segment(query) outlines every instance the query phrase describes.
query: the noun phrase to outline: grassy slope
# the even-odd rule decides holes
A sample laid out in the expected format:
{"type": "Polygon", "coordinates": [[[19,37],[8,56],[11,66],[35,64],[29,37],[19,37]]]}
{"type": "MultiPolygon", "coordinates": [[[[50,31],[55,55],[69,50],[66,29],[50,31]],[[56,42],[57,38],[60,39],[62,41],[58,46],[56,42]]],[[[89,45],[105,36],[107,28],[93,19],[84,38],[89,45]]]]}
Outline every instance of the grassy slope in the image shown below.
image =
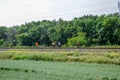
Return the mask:
{"type": "Polygon", "coordinates": [[[56,62],[40,61],[34,61],[28,60],[30,61],[24,60],[0,60],[0,80],[120,80],[120,66],[114,65],[97,64],[78,63],[76,62],[56,62]],[[37,72],[32,72],[35,71],[37,72]]]}

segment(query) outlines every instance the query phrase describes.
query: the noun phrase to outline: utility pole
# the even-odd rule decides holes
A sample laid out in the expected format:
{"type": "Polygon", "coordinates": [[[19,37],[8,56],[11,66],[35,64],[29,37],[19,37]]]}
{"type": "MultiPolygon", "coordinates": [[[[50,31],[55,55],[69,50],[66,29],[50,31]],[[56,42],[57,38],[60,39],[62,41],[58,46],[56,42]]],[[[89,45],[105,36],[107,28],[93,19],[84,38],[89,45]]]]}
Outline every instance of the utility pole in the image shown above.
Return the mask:
{"type": "Polygon", "coordinates": [[[118,1],[118,5],[119,11],[119,17],[120,15],[120,1],[118,1]]]}

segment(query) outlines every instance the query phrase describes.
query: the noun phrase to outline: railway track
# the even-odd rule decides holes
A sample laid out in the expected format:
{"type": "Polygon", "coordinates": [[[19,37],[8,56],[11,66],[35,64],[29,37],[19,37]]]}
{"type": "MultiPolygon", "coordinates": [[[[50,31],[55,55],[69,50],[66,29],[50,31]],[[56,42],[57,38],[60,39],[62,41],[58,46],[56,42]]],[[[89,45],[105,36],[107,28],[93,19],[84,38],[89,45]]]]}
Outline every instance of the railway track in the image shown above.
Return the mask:
{"type": "Polygon", "coordinates": [[[75,50],[80,51],[94,51],[98,52],[103,51],[115,51],[120,52],[120,48],[26,48],[22,49],[21,47],[21,49],[13,48],[0,48],[0,51],[13,50],[30,50],[43,51],[50,51],[48,50],[57,51],[77,51],[75,50]]]}

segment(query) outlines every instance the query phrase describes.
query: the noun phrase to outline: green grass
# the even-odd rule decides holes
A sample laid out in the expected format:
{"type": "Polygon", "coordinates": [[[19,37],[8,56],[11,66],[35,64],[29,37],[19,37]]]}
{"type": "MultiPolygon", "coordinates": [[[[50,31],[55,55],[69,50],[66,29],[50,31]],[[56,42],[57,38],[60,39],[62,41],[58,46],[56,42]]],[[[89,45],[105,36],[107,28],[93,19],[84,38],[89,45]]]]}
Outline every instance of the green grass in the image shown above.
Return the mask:
{"type": "Polygon", "coordinates": [[[37,60],[51,61],[55,61],[70,62],[79,62],[92,63],[107,64],[113,64],[120,65],[120,52],[118,51],[81,51],[77,50],[73,51],[72,50],[67,51],[63,50],[65,51],[55,50],[48,50],[44,51],[44,50],[42,51],[38,50],[22,49],[16,49],[14,50],[10,50],[0,51],[0,59],[4,59],[17,60],[35,60],[39,61],[37,60]]]}
{"type": "Polygon", "coordinates": [[[23,60],[0,60],[0,80],[120,80],[120,66],[108,64],[92,64],[85,63],[71,62],[59,62],[43,61],[39,61],[23,60]]]}

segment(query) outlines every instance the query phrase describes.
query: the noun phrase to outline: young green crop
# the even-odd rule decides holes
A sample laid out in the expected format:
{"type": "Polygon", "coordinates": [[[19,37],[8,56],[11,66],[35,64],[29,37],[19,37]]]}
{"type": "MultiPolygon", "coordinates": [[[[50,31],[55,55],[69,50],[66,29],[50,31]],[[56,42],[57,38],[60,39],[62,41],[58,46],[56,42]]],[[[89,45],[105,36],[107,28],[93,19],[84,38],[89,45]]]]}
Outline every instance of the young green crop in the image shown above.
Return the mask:
{"type": "Polygon", "coordinates": [[[5,68],[2,70],[0,69],[0,80],[120,80],[120,66],[114,65],[97,64],[77,63],[79,62],[57,62],[43,61],[39,61],[23,60],[0,60],[0,68],[5,68]],[[37,72],[32,72],[31,70],[35,71],[37,72]],[[27,72],[23,70],[28,70],[27,72]],[[17,69],[19,70],[14,70],[17,69]]]}

